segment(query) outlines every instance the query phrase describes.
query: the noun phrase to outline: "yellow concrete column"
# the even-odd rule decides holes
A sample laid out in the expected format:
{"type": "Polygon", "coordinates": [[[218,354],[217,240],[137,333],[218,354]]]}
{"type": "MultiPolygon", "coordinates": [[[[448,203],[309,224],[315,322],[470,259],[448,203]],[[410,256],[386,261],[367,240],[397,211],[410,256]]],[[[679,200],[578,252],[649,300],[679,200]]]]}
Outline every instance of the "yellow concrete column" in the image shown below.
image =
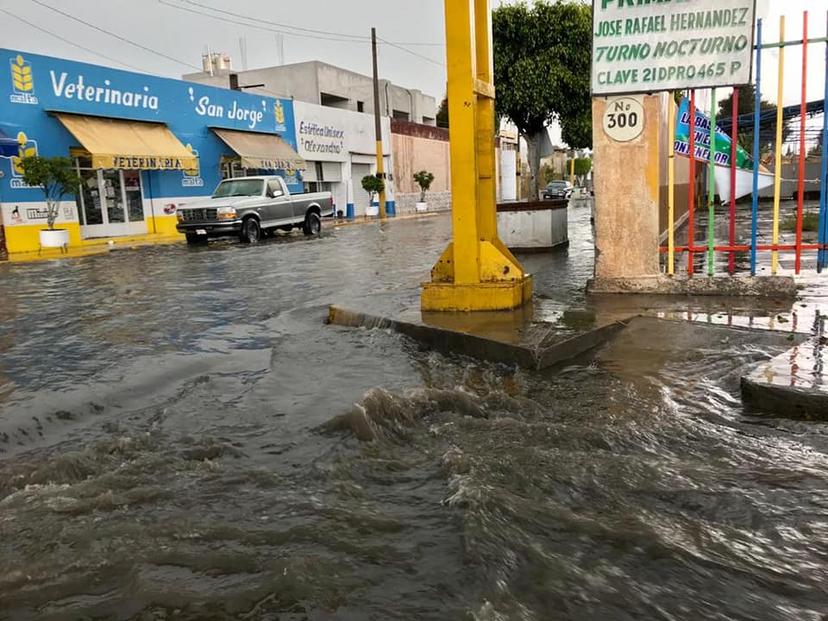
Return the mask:
{"type": "Polygon", "coordinates": [[[508,310],[520,307],[532,297],[532,279],[497,237],[494,90],[491,33],[491,13],[489,0],[445,0],[449,111],[452,124],[450,136],[453,240],[432,270],[432,281],[423,285],[422,308],[427,311],[475,311],[508,310]]]}

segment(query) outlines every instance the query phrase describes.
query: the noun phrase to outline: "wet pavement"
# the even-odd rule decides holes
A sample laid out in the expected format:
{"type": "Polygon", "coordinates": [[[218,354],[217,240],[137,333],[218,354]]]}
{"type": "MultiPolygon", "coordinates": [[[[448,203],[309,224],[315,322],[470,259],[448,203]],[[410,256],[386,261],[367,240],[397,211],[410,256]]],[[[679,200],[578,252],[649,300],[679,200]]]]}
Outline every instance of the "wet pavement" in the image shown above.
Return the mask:
{"type": "Polygon", "coordinates": [[[426,351],[404,337],[384,330],[352,330],[323,325],[329,303],[405,311],[417,303],[417,289],[449,238],[447,216],[330,230],[318,241],[289,236],[253,248],[224,242],[196,248],[173,245],[63,261],[0,265],[0,616],[10,619],[580,619],[823,619],[828,599],[828,430],[822,425],[744,411],[738,394],[741,374],[791,348],[795,330],[809,332],[820,292],[813,286],[799,306],[715,300],[587,299],[582,288],[593,269],[588,205],[573,208],[569,251],[521,258],[536,280],[535,315],[572,328],[640,313],[721,324],[720,328],[672,322],[634,324],[611,344],[560,367],[538,372],[426,351]],[[753,332],[726,330],[727,323],[782,328],[753,332]]]}

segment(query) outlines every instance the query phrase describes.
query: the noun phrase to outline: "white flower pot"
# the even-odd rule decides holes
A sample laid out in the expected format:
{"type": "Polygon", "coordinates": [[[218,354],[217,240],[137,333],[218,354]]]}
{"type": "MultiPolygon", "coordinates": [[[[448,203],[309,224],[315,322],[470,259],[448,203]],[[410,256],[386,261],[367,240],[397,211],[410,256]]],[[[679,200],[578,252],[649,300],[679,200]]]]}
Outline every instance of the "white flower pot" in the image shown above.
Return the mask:
{"type": "Polygon", "coordinates": [[[52,230],[46,229],[40,231],[39,234],[40,246],[43,248],[64,248],[68,246],[70,239],[68,230],[64,229],[54,229],[52,230]]]}
{"type": "Polygon", "coordinates": [[[417,202],[415,206],[415,208],[416,212],[420,212],[420,213],[429,211],[428,210],[428,204],[425,202],[417,202]]]}

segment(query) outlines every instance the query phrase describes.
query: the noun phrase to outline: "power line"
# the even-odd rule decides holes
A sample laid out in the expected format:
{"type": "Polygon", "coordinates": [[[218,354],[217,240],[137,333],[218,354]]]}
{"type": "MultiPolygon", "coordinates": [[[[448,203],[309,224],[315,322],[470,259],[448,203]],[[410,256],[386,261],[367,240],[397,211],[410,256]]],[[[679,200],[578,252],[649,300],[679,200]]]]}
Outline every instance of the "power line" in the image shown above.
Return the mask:
{"type": "Polygon", "coordinates": [[[158,51],[104,29],[96,25],[81,19],[43,2],[40,0],[31,0],[32,2],[88,27],[148,52],[172,61],[178,64],[184,65],[197,70],[201,70],[201,68],[158,51]]]}
{"type": "MultiPolygon", "coordinates": [[[[309,28],[267,20],[262,18],[254,18],[235,12],[215,7],[192,0],[180,0],[184,3],[224,15],[255,22],[268,24],[279,28],[324,36],[329,38],[323,40],[328,40],[346,42],[370,42],[370,37],[367,36],[333,31],[329,31],[309,28]]],[[[398,45],[425,46],[430,46],[443,47],[444,43],[406,42],[393,42],[398,45]]],[[[184,8],[168,2],[161,2],[174,8],[184,8]]],[[[290,34],[283,31],[280,31],[281,34],[290,34]]],[[[292,33],[291,36],[299,36],[292,33]]]]}
{"type": "MultiPolygon", "coordinates": [[[[229,22],[246,27],[269,32],[280,34],[291,37],[302,38],[308,36],[285,30],[283,30],[254,23],[250,23],[233,19],[229,17],[221,17],[207,13],[185,6],[173,3],[166,0],[158,0],[160,4],[205,18],[216,20],[225,23],[229,22]]],[[[362,45],[366,42],[360,40],[319,36],[315,37],[322,40],[342,42],[362,45]]],[[[204,6],[203,8],[207,10],[218,10],[204,6]]],[[[238,15],[243,19],[251,19],[244,16],[238,15]]]]}
{"type": "MultiPolygon", "coordinates": [[[[257,24],[253,24],[226,17],[220,17],[199,11],[189,7],[173,3],[168,0],[158,0],[160,4],[206,18],[217,20],[223,23],[229,22],[247,27],[285,35],[292,37],[301,38],[305,35],[300,35],[293,32],[278,29],[257,24]]],[[[444,64],[407,48],[400,44],[379,38],[383,43],[426,61],[439,67],[444,67],[444,64]]],[[[188,4],[224,14],[237,16],[247,20],[252,19],[232,12],[213,8],[206,5],[202,5],[192,0],[182,0],[188,4]]],[[[317,36],[319,39],[340,42],[362,44],[371,40],[346,39],[321,36],[317,36]]],[[[260,20],[266,23],[276,24],[276,22],[270,22],[266,20],[260,20]]],[[[354,37],[357,35],[345,35],[344,36],[354,37]]]]}
{"type": "Polygon", "coordinates": [[[60,35],[50,31],[15,14],[5,9],[0,8],[0,12],[5,14],[37,30],[64,42],[87,52],[115,63],[121,66],[136,70],[143,73],[147,73],[147,71],[111,57],[95,50],[86,47],[60,35]]]}
{"type": "MultiPolygon", "coordinates": [[[[259,18],[255,18],[256,21],[283,28],[316,34],[339,37],[346,37],[362,41],[369,40],[369,38],[363,35],[356,35],[312,29],[275,22],[259,18]]],[[[244,19],[251,20],[255,19],[237,13],[217,8],[197,2],[193,0],[182,0],[190,5],[209,10],[225,15],[236,17],[240,17],[244,19]]]]}
{"type": "Polygon", "coordinates": [[[414,56],[424,60],[434,65],[441,67],[445,67],[445,64],[423,55],[419,53],[409,49],[403,46],[386,40],[378,37],[384,43],[407,53],[414,56]]]}

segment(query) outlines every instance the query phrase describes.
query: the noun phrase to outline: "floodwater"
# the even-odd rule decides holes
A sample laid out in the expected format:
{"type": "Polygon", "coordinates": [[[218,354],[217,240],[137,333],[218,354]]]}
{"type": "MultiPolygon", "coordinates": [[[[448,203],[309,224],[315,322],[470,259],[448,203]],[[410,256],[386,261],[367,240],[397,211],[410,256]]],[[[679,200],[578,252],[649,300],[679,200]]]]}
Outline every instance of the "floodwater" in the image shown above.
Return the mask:
{"type": "MultiPolygon", "coordinates": [[[[538,373],[430,353],[398,335],[379,330],[348,330],[322,325],[328,303],[369,308],[373,294],[402,309],[416,302],[415,290],[448,239],[449,219],[442,217],[329,230],[322,239],[284,238],[250,248],[227,242],[193,249],[182,245],[119,251],[106,256],[0,267],[0,619],[536,620],[557,619],[825,619],[828,603],[828,427],[744,413],[737,392],[741,372],[789,348],[786,338],[680,324],[634,324],[610,345],[569,365],[538,373]]],[[[587,209],[574,209],[571,255],[526,258],[547,303],[586,303],[581,289],[592,264],[587,209]]]]}

